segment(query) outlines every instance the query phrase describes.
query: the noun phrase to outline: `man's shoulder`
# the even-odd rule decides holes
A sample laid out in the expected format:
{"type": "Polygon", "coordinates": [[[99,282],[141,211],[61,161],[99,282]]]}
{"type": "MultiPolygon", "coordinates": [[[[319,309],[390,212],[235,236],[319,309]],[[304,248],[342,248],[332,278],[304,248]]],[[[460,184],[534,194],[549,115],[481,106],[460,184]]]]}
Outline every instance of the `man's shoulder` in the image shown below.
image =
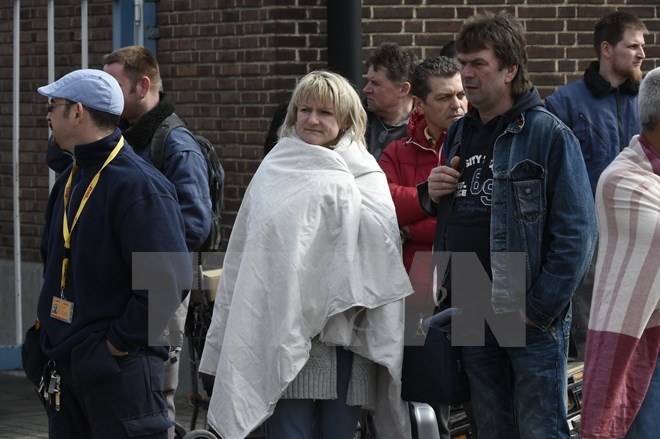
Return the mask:
{"type": "Polygon", "coordinates": [[[523,130],[540,139],[547,140],[554,138],[554,135],[566,130],[567,131],[572,132],[570,128],[555,114],[542,105],[537,105],[526,110],[523,115],[524,119],[524,126],[523,130]]]}
{"type": "MultiPolygon", "coordinates": [[[[143,187],[161,187],[163,191],[170,191],[173,187],[167,178],[157,169],[132,151],[126,151],[124,158],[114,170],[114,174],[111,179],[119,185],[124,184],[130,187],[138,188],[143,187]]],[[[112,172],[111,168],[107,169],[112,172]]]]}
{"type": "Polygon", "coordinates": [[[166,152],[166,156],[169,155],[167,152],[184,151],[188,150],[199,151],[195,137],[189,127],[185,125],[175,125],[164,139],[164,149],[166,152]]]}
{"type": "Polygon", "coordinates": [[[571,82],[564,85],[558,87],[552,94],[548,96],[547,100],[562,99],[566,99],[571,100],[580,97],[578,94],[586,92],[590,92],[589,91],[583,77],[579,79],[571,82]]]}
{"type": "Polygon", "coordinates": [[[413,139],[410,137],[403,137],[405,138],[397,139],[392,141],[384,148],[383,153],[380,160],[385,156],[389,156],[393,158],[397,157],[403,153],[402,147],[403,149],[406,143],[413,139]]]}

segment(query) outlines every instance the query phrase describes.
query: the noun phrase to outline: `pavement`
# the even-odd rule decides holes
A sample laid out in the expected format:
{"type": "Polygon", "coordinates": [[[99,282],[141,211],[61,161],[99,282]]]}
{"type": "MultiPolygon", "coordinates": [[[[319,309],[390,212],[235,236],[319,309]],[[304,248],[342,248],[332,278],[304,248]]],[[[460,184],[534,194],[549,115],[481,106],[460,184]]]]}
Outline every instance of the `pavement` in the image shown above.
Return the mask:
{"type": "MultiPolygon", "coordinates": [[[[27,439],[48,438],[47,419],[44,409],[36,394],[32,385],[22,371],[0,371],[0,439],[27,439]]],[[[193,406],[188,403],[185,396],[181,396],[174,399],[177,410],[177,422],[188,431],[190,430],[193,411],[193,406]]],[[[206,424],[206,412],[200,409],[196,424],[197,429],[204,428],[206,424]]]]}

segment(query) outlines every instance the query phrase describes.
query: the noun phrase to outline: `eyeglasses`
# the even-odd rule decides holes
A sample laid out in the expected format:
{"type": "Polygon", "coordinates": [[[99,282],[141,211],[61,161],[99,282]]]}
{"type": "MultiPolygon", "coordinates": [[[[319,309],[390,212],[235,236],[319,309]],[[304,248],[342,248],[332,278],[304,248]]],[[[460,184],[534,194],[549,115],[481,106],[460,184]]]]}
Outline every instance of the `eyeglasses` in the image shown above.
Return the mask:
{"type": "Polygon", "coordinates": [[[75,104],[75,102],[55,103],[51,101],[47,103],[47,112],[49,113],[53,112],[56,106],[62,106],[60,105],[69,106],[75,104]]]}

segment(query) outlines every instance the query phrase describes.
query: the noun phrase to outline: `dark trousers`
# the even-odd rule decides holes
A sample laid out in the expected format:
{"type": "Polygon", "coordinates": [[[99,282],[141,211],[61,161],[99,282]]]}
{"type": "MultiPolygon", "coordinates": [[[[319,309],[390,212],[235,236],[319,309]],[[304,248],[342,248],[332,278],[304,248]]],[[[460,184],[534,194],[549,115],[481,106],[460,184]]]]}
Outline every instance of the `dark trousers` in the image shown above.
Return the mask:
{"type": "Polygon", "coordinates": [[[163,359],[145,351],[124,356],[108,358],[117,362],[120,372],[96,381],[81,384],[76,378],[76,372],[72,370],[70,357],[57,361],[56,368],[61,377],[61,409],[57,412],[53,407],[47,408],[50,439],[70,439],[74,438],[105,439],[139,438],[144,439],[167,439],[167,429],[173,424],[168,418],[166,402],[163,393],[163,359]]]}
{"type": "Polygon", "coordinates": [[[266,422],[267,439],[330,439],[353,438],[356,430],[361,411],[360,406],[348,406],[346,402],[352,367],[353,353],[341,347],[337,347],[337,399],[327,400],[297,399],[282,399],[278,401],[272,416],[266,422]]]}

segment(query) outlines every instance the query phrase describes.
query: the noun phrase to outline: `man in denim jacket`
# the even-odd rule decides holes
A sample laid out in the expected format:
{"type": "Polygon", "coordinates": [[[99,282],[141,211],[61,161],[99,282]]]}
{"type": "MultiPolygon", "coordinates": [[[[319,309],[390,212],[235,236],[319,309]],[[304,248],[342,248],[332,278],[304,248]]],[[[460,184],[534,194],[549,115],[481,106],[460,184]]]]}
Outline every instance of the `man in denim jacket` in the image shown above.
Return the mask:
{"type": "Polygon", "coordinates": [[[540,97],[527,78],[524,27],[505,12],[478,14],[466,20],[458,35],[457,45],[464,89],[473,108],[448,130],[443,146],[449,166],[437,166],[419,188],[421,207],[437,218],[435,250],[451,252],[451,271],[440,263],[438,276],[454,307],[460,301],[469,329],[467,336],[474,342],[463,344],[463,358],[470,385],[474,412],[479,432],[488,432],[490,438],[569,438],[565,401],[568,334],[571,318],[570,299],[589,267],[596,235],[594,204],[586,170],[577,139],[563,123],[543,108],[540,97]],[[492,282],[485,288],[464,289],[466,279],[478,277],[484,270],[492,282]],[[519,340],[509,340],[500,336],[510,328],[518,328],[519,340]],[[479,263],[465,267],[465,254],[476,254],[479,263]]]}
{"type": "MultiPolygon", "coordinates": [[[[646,27],[640,19],[630,13],[615,11],[602,17],[594,26],[594,48],[599,59],[591,63],[584,73],[583,78],[560,87],[545,100],[546,108],[557,116],[571,129],[580,142],[592,189],[594,193],[601,173],[628,144],[631,138],[641,130],[638,113],[638,90],[642,75],[641,66],[645,56],[644,48],[646,27]]],[[[571,341],[575,349],[574,356],[583,360],[590,309],[594,276],[593,262],[582,286],[576,291],[573,301],[573,320],[571,332],[571,341]]]]}

